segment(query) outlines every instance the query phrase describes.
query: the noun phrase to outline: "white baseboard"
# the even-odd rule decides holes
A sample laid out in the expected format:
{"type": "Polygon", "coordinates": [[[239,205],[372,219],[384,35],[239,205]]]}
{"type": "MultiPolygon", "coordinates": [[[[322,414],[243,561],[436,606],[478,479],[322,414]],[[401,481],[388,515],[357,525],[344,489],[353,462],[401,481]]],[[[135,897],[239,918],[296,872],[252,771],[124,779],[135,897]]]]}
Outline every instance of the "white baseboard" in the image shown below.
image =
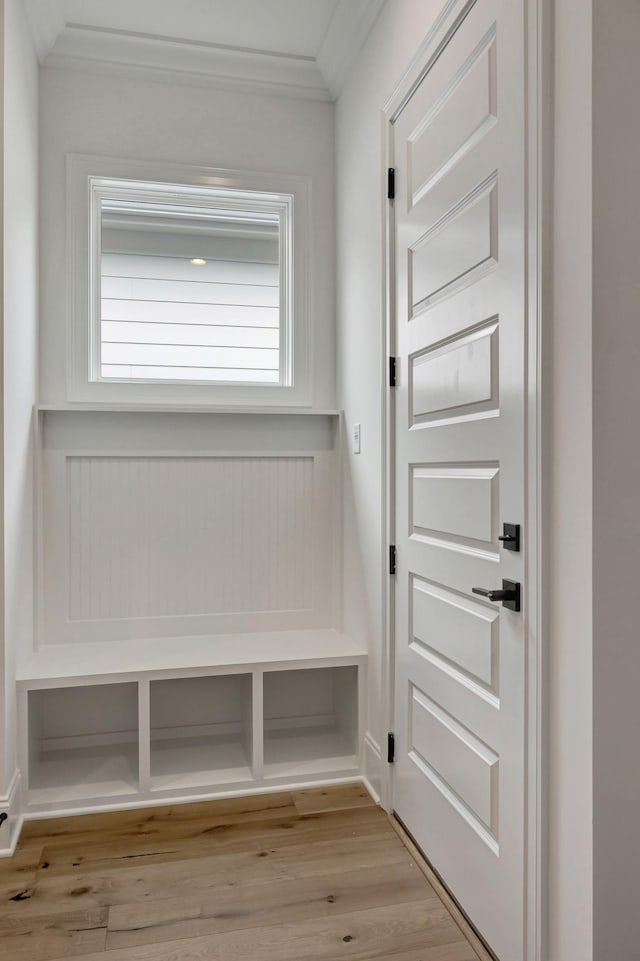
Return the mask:
{"type": "Polygon", "coordinates": [[[263,781],[249,787],[237,790],[227,789],[169,797],[146,795],[136,800],[123,802],[116,799],[110,803],[80,804],[76,806],[63,806],[50,810],[26,811],[20,822],[20,828],[23,822],[63,817],[73,817],[87,814],[112,813],[120,811],[162,807],[267,794],[298,791],[350,784],[363,783],[364,779],[359,774],[350,774],[344,777],[338,776],[306,779],[271,785],[263,781]]]}
{"type": "Polygon", "coordinates": [[[24,818],[22,807],[22,785],[20,771],[16,769],[12,778],[7,796],[0,797],[0,812],[6,813],[8,817],[0,827],[0,858],[9,857],[14,854],[20,835],[24,818]]]}
{"type": "Polygon", "coordinates": [[[380,747],[371,734],[367,732],[364,738],[363,777],[363,781],[369,792],[376,802],[381,805],[382,789],[382,753],[380,747]]]}

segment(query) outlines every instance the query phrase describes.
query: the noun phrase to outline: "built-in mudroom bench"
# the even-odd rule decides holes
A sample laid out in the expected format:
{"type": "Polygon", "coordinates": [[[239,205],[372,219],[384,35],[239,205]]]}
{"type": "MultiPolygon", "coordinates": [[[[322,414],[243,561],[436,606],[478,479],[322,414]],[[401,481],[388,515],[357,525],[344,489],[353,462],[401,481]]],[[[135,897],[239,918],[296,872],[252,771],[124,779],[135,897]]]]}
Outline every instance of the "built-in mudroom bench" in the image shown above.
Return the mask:
{"type": "Polygon", "coordinates": [[[365,653],[346,637],[331,630],[304,631],[93,646],[79,652],[74,646],[34,655],[24,666],[18,685],[23,741],[21,748],[28,814],[156,803],[160,801],[253,792],[279,786],[351,779],[359,776],[365,653]]]}
{"type": "Polygon", "coordinates": [[[366,649],[340,632],[341,614],[338,471],[339,437],[337,413],[79,408],[38,411],[38,638],[33,650],[22,654],[17,670],[22,766],[26,816],[130,806],[261,791],[285,785],[309,785],[360,777],[366,649]]]}

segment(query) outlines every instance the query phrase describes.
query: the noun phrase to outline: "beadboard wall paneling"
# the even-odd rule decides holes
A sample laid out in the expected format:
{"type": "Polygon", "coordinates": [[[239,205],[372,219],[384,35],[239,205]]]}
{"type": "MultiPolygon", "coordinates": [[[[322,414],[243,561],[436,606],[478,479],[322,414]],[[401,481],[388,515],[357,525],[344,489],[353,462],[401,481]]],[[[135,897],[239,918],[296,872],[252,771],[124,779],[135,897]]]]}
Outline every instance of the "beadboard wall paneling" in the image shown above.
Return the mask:
{"type": "MultiPolygon", "coordinates": [[[[68,429],[61,432],[66,443],[45,446],[42,459],[43,523],[43,611],[41,644],[79,643],[253,631],[334,627],[336,618],[335,507],[335,454],[333,450],[219,450],[204,417],[199,431],[208,439],[209,449],[146,450],[141,436],[139,450],[109,450],[109,434],[94,433],[94,449],[85,449],[87,437],[75,443],[68,429]]],[[[284,429],[281,441],[292,441],[284,429]]]]}
{"type": "Polygon", "coordinates": [[[68,617],[72,621],[180,616],[259,611],[301,611],[312,607],[313,525],[313,459],[309,457],[220,458],[148,457],[68,457],[67,464],[68,617]]]}

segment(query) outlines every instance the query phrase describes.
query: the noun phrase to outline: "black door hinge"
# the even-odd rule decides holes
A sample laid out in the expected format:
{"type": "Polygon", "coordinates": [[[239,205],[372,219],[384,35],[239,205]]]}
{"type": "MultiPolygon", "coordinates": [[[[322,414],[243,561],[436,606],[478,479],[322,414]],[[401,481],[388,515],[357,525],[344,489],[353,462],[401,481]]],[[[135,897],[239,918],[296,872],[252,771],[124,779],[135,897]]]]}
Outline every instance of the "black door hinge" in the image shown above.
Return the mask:
{"type": "Polygon", "coordinates": [[[388,168],[387,195],[388,199],[395,199],[395,168],[390,167],[392,168],[388,168]]]}
{"type": "Polygon", "coordinates": [[[397,553],[395,545],[390,545],[389,550],[389,574],[392,576],[396,574],[396,567],[397,553]]]}
{"type": "Polygon", "coordinates": [[[396,387],[397,373],[397,361],[396,357],[389,357],[389,387],[396,387]]]}
{"type": "Polygon", "coordinates": [[[395,757],[395,738],[393,733],[389,731],[387,742],[387,761],[389,764],[394,763],[395,757]]]}

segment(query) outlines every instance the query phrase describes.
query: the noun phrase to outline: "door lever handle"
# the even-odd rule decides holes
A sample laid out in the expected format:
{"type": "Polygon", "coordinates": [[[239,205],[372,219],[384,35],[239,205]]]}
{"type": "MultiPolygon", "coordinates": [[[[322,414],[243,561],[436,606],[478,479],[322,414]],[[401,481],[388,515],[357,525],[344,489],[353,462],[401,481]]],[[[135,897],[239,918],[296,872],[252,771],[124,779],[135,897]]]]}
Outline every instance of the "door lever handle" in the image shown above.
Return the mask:
{"type": "Polygon", "coordinates": [[[487,589],[479,587],[473,587],[472,592],[487,598],[491,601],[501,601],[506,609],[519,612],[521,608],[521,584],[507,579],[503,579],[501,589],[487,589]]]}

